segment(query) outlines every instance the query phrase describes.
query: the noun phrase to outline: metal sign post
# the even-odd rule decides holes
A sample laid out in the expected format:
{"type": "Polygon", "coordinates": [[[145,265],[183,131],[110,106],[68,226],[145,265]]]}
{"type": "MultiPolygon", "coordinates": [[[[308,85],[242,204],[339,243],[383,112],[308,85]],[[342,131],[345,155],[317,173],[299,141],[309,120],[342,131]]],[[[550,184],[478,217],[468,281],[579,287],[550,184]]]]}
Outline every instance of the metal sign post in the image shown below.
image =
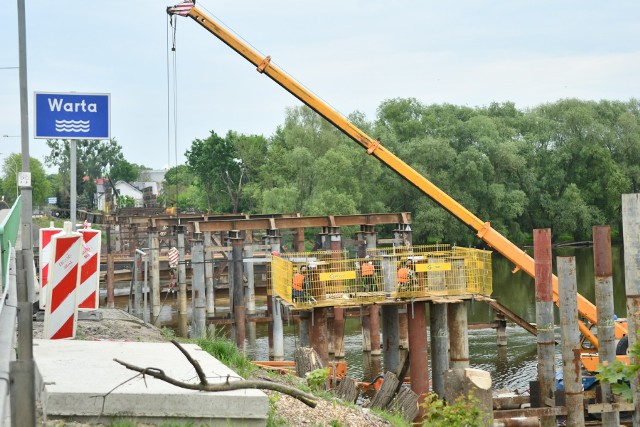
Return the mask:
{"type": "Polygon", "coordinates": [[[35,114],[35,138],[46,139],[65,139],[70,140],[70,216],[73,231],[76,231],[76,194],[77,190],[76,173],[77,162],[76,158],[77,148],[76,140],[99,139],[110,139],[110,94],[70,93],[34,92],[35,114]]]}

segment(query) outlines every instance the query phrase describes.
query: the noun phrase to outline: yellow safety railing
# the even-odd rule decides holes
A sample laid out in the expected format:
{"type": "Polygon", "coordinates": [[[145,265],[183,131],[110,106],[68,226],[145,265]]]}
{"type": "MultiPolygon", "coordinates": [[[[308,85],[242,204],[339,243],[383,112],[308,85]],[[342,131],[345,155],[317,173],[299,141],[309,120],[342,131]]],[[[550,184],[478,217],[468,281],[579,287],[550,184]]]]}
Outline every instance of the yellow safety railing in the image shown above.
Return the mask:
{"type": "Polygon", "coordinates": [[[448,296],[490,295],[492,291],[491,252],[479,249],[452,247],[448,245],[425,245],[401,248],[382,248],[369,252],[366,258],[348,259],[345,251],[334,251],[288,254],[272,257],[272,282],[275,293],[296,308],[324,306],[356,306],[395,300],[427,299],[448,296]]]}

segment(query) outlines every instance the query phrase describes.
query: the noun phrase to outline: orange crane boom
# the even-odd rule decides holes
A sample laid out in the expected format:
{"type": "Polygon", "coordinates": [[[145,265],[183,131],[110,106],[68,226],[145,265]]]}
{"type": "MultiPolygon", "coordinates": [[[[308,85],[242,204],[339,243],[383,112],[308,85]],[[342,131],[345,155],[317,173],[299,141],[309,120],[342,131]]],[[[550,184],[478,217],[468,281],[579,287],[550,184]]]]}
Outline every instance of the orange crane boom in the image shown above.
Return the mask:
{"type": "MultiPolygon", "coordinates": [[[[520,269],[535,278],[534,259],[490,226],[490,222],[484,222],[423,176],[381,145],[380,141],[372,138],[323,101],[306,89],[293,78],[273,64],[270,56],[263,56],[206,15],[196,7],[186,2],[180,5],[167,8],[167,14],[188,16],[255,66],[258,72],[266,75],[294,96],[331,123],[337,128],[365,149],[366,153],[375,157],[388,167],[417,188],[477,233],[478,237],[515,264],[516,270],[520,269]]],[[[578,310],[581,316],[591,324],[597,324],[596,306],[578,293],[578,310]]],[[[598,341],[585,322],[579,321],[580,332],[597,348],[598,341]]],[[[627,335],[627,327],[625,323],[615,322],[616,338],[627,335]]],[[[558,278],[553,275],[553,301],[558,305],[558,278]]]]}

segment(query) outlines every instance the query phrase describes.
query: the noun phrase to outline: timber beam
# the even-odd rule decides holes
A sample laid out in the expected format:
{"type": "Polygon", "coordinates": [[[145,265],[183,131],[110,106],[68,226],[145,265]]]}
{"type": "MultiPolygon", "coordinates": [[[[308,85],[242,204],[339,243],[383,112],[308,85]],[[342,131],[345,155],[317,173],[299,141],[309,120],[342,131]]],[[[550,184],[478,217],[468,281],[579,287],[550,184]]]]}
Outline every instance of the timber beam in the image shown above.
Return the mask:
{"type": "Polygon", "coordinates": [[[364,214],[333,216],[282,217],[278,218],[259,218],[228,220],[214,220],[194,222],[194,232],[209,232],[239,230],[264,230],[306,228],[336,227],[349,226],[394,224],[410,224],[411,220],[411,214],[407,212],[401,213],[364,214]]]}

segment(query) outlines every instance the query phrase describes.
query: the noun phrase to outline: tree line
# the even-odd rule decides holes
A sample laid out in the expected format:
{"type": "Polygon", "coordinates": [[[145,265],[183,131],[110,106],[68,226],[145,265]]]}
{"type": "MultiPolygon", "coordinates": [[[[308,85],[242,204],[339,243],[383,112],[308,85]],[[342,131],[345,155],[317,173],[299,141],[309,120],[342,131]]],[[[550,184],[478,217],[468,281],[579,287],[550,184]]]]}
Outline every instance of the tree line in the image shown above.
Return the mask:
{"type": "MultiPolygon", "coordinates": [[[[515,242],[530,241],[532,229],[551,227],[554,239],[589,240],[592,225],[610,224],[614,237],[621,231],[621,194],[640,191],[640,102],[634,98],[628,101],[589,101],[566,99],[523,110],[508,102],[475,107],[440,104],[427,105],[411,97],[385,100],[378,108],[375,119],[369,120],[362,113],[354,112],[347,118],[481,219],[515,242]]],[[[305,215],[345,214],[410,211],[413,215],[414,241],[474,244],[474,233],[434,202],[366,152],[328,122],[306,107],[288,108],[283,122],[271,136],[246,135],[231,131],[222,136],[212,131],[206,138],[194,140],[186,153],[186,164],[169,169],[165,175],[164,193],[159,200],[167,206],[216,213],[301,213],[305,215]]],[[[147,167],[125,161],[119,143],[112,141],[78,143],[78,200],[91,208],[91,195],[95,188],[94,180],[83,178],[110,175],[112,180],[134,181],[147,167]]],[[[52,152],[44,161],[51,166],[58,166],[61,173],[48,176],[48,186],[64,201],[68,186],[68,144],[63,141],[47,141],[52,152]]],[[[20,158],[7,158],[4,164],[4,193],[9,202],[15,192],[15,178],[12,167],[20,158]]]]}
{"type": "MultiPolygon", "coordinates": [[[[640,191],[640,105],[638,101],[587,101],[567,99],[524,110],[517,109],[513,103],[494,103],[484,107],[469,107],[446,104],[426,105],[412,97],[386,100],[379,107],[373,122],[357,111],[348,117],[351,121],[460,203],[477,216],[517,243],[530,240],[532,229],[551,227],[554,239],[590,240],[592,225],[609,224],[615,235],[621,231],[621,194],[640,191]]],[[[329,123],[305,106],[287,110],[284,122],[272,136],[244,135],[231,131],[222,137],[213,132],[205,139],[196,139],[186,153],[187,163],[168,174],[167,198],[171,203],[214,212],[270,213],[279,212],[300,212],[306,215],[316,215],[411,211],[413,216],[414,241],[474,243],[474,233],[434,202],[365,152],[329,123]]]]}

